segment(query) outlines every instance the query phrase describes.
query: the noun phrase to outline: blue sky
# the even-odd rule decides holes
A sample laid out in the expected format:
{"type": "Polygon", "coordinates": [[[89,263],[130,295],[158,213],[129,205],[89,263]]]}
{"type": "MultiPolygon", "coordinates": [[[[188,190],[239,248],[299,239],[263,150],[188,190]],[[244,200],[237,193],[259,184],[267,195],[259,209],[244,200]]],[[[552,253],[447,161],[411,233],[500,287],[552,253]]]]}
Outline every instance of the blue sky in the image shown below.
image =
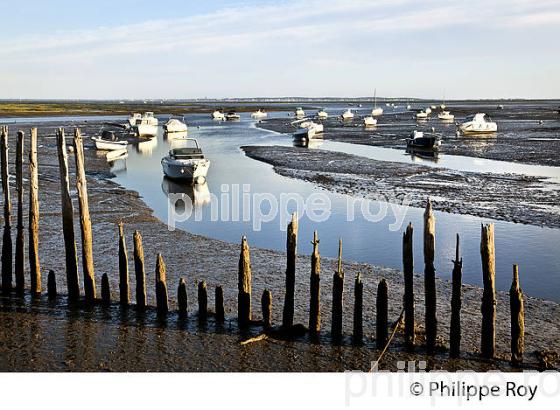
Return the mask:
{"type": "Polygon", "coordinates": [[[62,0],[40,1],[0,1],[3,18],[0,27],[0,98],[180,98],[280,96],[367,96],[376,88],[378,95],[441,98],[445,92],[446,98],[560,98],[560,0],[430,1],[395,0],[209,1],[109,1],[83,2],[62,0]]]}

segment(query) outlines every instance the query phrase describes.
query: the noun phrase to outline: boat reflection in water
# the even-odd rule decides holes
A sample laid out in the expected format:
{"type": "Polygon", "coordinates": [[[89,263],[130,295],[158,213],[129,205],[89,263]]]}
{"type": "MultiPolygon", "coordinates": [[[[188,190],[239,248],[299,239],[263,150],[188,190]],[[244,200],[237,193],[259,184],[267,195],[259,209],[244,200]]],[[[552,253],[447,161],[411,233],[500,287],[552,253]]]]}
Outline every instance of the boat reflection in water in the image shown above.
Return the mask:
{"type": "Polygon", "coordinates": [[[157,138],[158,137],[151,137],[153,138],[146,139],[138,142],[136,145],[137,152],[141,154],[143,156],[151,156],[158,143],[157,138]]]}
{"type": "Polygon", "coordinates": [[[186,137],[188,136],[188,131],[183,131],[179,132],[174,132],[170,133],[166,132],[164,134],[164,139],[168,141],[171,145],[172,144],[174,140],[187,138],[186,137]]]}
{"type": "Polygon", "coordinates": [[[211,196],[207,182],[195,184],[177,182],[164,176],[162,182],[162,191],[167,197],[171,205],[179,212],[184,212],[186,204],[189,203],[194,208],[200,208],[211,203],[211,196]]]}
{"type": "Polygon", "coordinates": [[[126,160],[128,157],[128,153],[126,148],[118,151],[111,151],[107,152],[106,157],[107,162],[111,168],[111,172],[115,174],[120,174],[118,173],[126,172],[127,167],[126,166],[126,160]]]}
{"type": "Polygon", "coordinates": [[[421,162],[422,160],[426,160],[437,163],[439,162],[439,152],[437,151],[427,149],[415,148],[407,147],[406,151],[411,157],[412,162],[421,162]]]}
{"type": "Polygon", "coordinates": [[[294,138],[293,142],[293,146],[296,147],[302,147],[311,149],[315,149],[320,148],[323,144],[323,140],[321,139],[300,139],[294,138]]]}

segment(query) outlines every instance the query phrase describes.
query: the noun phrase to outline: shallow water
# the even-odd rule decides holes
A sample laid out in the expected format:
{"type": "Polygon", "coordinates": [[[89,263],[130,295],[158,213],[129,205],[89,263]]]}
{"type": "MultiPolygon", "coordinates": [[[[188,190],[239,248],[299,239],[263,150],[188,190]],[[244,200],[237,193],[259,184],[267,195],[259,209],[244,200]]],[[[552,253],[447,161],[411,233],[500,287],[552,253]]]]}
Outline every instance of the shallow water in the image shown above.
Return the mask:
{"type": "MultiPolygon", "coordinates": [[[[243,184],[249,184],[251,194],[268,194],[279,200],[285,193],[298,194],[305,200],[318,193],[326,195],[331,204],[331,216],[323,222],[312,222],[306,214],[300,219],[299,228],[300,235],[299,253],[310,254],[313,229],[318,229],[321,242],[321,254],[327,256],[336,257],[339,237],[344,238],[344,258],[379,265],[401,268],[401,239],[405,224],[411,221],[416,228],[414,248],[417,271],[422,271],[422,244],[421,233],[423,209],[407,208],[403,225],[394,230],[395,215],[389,206],[387,216],[376,222],[367,221],[355,207],[355,221],[347,222],[348,196],[322,191],[311,183],[278,176],[269,165],[247,158],[239,148],[243,145],[292,145],[291,137],[256,128],[248,113],[243,115],[240,122],[214,123],[207,115],[193,114],[185,117],[189,125],[189,137],[197,138],[207,156],[212,162],[206,184],[193,188],[170,182],[163,178],[160,162],[174,142],[161,134],[156,139],[131,146],[126,160],[116,161],[113,166],[117,182],[127,188],[138,191],[160,220],[167,221],[170,211],[180,213],[184,210],[169,203],[167,193],[182,193],[196,203],[200,221],[192,216],[187,221],[177,223],[177,227],[190,232],[237,243],[242,235],[247,235],[251,246],[281,250],[285,249],[285,225],[289,215],[296,207],[293,201],[287,203],[286,212],[281,212],[255,230],[255,218],[244,219],[244,214],[236,215],[231,204],[236,203],[243,210],[243,184]],[[203,205],[211,192],[221,206],[203,205]],[[239,198],[229,194],[235,190],[236,185],[239,190],[239,198]],[[218,218],[212,222],[212,210],[218,218]]],[[[560,301],[560,256],[557,251],[560,240],[560,230],[523,225],[468,216],[436,212],[436,269],[441,277],[450,278],[455,250],[455,234],[460,233],[465,282],[481,286],[481,275],[479,245],[481,223],[495,222],[497,287],[503,290],[509,289],[511,278],[511,264],[519,264],[524,291],[529,295],[560,301]]],[[[343,150],[350,153],[394,161],[411,161],[414,159],[395,149],[378,149],[328,141],[324,141],[321,148],[343,150]]],[[[526,172],[551,177],[556,168],[527,166],[494,161],[482,160],[479,165],[486,172],[526,172]]],[[[470,170],[479,164],[478,159],[447,157],[436,165],[461,170],[470,170]]],[[[386,203],[370,202],[371,212],[375,214],[386,203]]],[[[270,209],[265,200],[260,208],[266,215],[270,209]]],[[[280,116],[290,120],[286,113],[269,113],[269,116],[280,116]]]]}

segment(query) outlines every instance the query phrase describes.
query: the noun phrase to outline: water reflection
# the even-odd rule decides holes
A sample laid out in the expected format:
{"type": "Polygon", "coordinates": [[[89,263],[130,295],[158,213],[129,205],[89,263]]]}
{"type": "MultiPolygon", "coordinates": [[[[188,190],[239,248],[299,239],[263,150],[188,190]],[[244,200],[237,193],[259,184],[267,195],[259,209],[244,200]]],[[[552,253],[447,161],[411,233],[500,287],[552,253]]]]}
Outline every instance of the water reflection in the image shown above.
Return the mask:
{"type": "Polygon", "coordinates": [[[207,182],[200,184],[180,183],[164,176],[163,178],[161,186],[164,193],[177,211],[183,211],[186,201],[190,202],[195,208],[204,206],[210,203],[210,191],[207,182]],[[170,194],[174,194],[171,198],[170,194]]]}
{"type": "Polygon", "coordinates": [[[428,150],[423,150],[416,148],[417,149],[408,147],[405,151],[410,155],[412,162],[422,162],[422,160],[427,160],[438,164],[440,158],[438,151],[428,150]]]}
{"type": "Polygon", "coordinates": [[[301,147],[305,148],[314,149],[320,148],[323,144],[323,140],[321,139],[313,139],[309,140],[305,139],[294,139],[293,142],[294,147],[301,147]]]}
{"type": "Polygon", "coordinates": [[[153,137],[142,141],[140,141],[135,144],[138,153],[139,153],[144,156],[151,156],[157,146],[158,142],[157,137],[153,137]]]}
{"type": "Polygon", "coordinates": [[[164,134],[164,139],[170,142],[171,142],[177,139],[183,139],[187,137],[188,135],[188,131],[182,131],[180,132],[174,132],[170,133],[166,132],[164,134]]]}

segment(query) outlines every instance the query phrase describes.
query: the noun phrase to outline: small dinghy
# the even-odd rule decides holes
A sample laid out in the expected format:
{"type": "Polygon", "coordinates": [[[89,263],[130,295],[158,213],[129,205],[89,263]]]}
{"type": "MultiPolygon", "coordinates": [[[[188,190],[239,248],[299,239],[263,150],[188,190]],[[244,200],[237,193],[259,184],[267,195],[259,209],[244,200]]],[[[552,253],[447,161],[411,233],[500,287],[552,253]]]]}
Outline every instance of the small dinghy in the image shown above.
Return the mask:
{"type": "Polygon", "coordinates": [[[93,137],[91,138],[94,143],[97,150],[110,151],[121,150],[126,149],[127,145],[128,145],[128,141],[124,140],[119,140],[113,131],[103,131],[101,137],[93,137]]]}
{"type": "Polygon", "coordinates": [[[406,138],[407,148],[411,149],[432,150],[438,150],[441,144],[441,139],[437,136],[432,134],[428,135],[424,135],[424,133],[420,131],[414,130],[409,138],[406,138]]]}
{"type": "Polygon", "coordinates": [[[161,162],[164,174],[171,179],[185,181],[191,181],[195,183],[202,183],[206,180],[206,176],[211,162],[205,158],[199,145],[197,140],[192,138],[184,138],[184,147],[170,149],[168,156],[162,158],[161,162]]]}

